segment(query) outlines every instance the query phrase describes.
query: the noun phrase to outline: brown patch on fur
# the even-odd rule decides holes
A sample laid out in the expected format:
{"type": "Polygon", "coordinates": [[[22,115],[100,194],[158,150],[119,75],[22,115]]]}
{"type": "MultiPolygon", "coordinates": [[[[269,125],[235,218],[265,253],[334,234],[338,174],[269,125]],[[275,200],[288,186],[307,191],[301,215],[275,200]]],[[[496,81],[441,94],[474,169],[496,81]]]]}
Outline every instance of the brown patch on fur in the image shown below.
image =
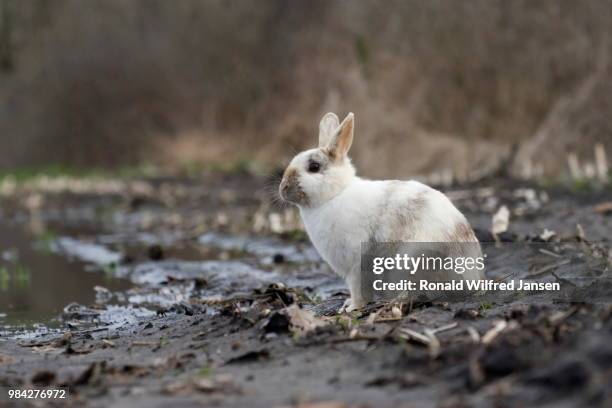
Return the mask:
{"type": "Polygon", "coordinates": [[[338,157],[334,151],[329,149],[322,149],[322,152],[327,156],[329,160],[333,162],[337,162],[338,157]]]}
{"type": "MultiPolygon", "coordinates": [[[[403,241],[408,240],[413,236],[414,226],[418,219],[418,214],[421,214],[426,203],[425,193],[421,193],[408,200],[405,204],[392,209],[385,206],[382,210],[385,215],[392,218],[392,227],[388,239],[391,241],[403,241]]],[[[389,202],[394,194],[403,182],[395,181],[390,183],[385,194],[385,201],[389,202]]]]}
{"type": "Polygon", "coordinates": [[[354,121],[349,121],[343,126],[337,139],[337,146],[336,148],[340,155],[343,155],[347,153],[352,143],[352,136],[354,121]]]}
{"type": "Polygon", "coordinates": [[[293,168],[286,170],[282,181],[280,186],[281,194],[281,198],[296,204],[307,205],[309,200],[307,196],[302,189],[299,183],[298,176],[298,171],[293,168]]]}
{"type": "Polygon", "coordinates": [[[477,242],[473,231],[471,226],[464,222],[456,224],[455,228],[453,232],[450,237],[452,242],[477,242]]]}
{"type": "Polygon", "coordinates": [[[336,162],[340,162],[346,155],[351,146],[353,138],[352,138],[354,121],[342,122],[342,127],[339,132],[332,140],[328,148],[322,149],[325,153],[332,161],[336,162]]]}
{"type": "Polygon", "coordinates": [[[291,168],[286,170],[284,175],[283,178],[288,182],[292,182],[296,181],[298,174],[297,170],[293,168],[291,168]]]}

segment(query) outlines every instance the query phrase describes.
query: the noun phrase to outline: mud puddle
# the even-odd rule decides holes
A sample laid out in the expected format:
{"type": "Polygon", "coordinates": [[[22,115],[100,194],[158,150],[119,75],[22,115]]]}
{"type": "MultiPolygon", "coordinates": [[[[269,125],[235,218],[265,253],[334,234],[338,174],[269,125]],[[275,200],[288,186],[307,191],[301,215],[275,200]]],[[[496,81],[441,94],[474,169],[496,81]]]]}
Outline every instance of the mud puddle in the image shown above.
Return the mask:
{"type": "MultiPolygon", "coordinates": [[[[21,225],[2,223],[0,227],[0,311],[0,326],[6,330],[27,327],[42,323],[54,325],[53,320],[61,313],[65,306],[71,303],[90,304],[96,300],[96,287],[103,287],[111,291],[125,291],[133,285],[127,280],[119,278],[103,268],[92,268],[90,263],[83,262],[80,257],[66,256],[57,252],[57,246],[68,245],[71,239],[58,237],[48,232],[35,232],[26,224],[21,225]]],[[[109,254],[92,251],[92,248],[81,247],[82,255],[101,258],[109,254]]]]}
{"type": "Polygon", "coordinates": [[[232,297],[277,284],[299,289],[313,299],[325,299],[345,288],[342,281],[327,268],[311,245],[301,242],[286,242],[279,238],[207,233],[188,239],[175,234],[132,233],[95,233],[95,227],[82,229],[82,233],[72,227],[66,229],[71,236],[43,232],[35,233],[26,224],[3,225],[0,244],[3,249],[0,310],[7,310],[1,318],[4,335],[27,334],[32,337],[47,333],[47,328],[64,327],[87,330],[104,327],[110,330],[133,324],[160,312],[186,313],[201,303],[219,302],[232,297]]]}

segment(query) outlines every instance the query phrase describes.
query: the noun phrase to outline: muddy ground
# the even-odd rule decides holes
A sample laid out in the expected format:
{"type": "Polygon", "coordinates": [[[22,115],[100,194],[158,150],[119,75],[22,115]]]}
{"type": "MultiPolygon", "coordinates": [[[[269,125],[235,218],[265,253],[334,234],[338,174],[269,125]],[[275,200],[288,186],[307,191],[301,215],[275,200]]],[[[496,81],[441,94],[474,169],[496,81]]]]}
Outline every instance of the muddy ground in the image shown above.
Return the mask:
{"type": "Polygon", "coordinates": [[[68,400],[15,402],[0,398],[0,405],[14,406],[163,407],[219,406],[224,407],[340,407],[579,406],[612,404],[612,319],[609,238],[612,228],[612,194],[604,188],[578,193],[563,189],[546,189],[503,180],[447,189],[450,196],[467,215],[483,241],[491,241],[491,216],[504,204],[511,210],[510,229],[498,236],[500,243],[486,268],[488,277],[507,280],[508,275],[540,281],[559,281],[563,293],[542,292],[517,295],[477,294],[463,300],[388,304],[376,303],[350,315],[335,313],[348,294],[344,285],[319,258],[301,231],[295,211],[273,204],[274,185],[247,175],[209,175],[201,179],[89,180],[62,178],[0,183],[0,225],[15,238],[21,230],[49,257],[32,262],[26,250],[3,248],[4,263],[19,262],[46,272],[8,273],[1,293],[13,308],[14,282],[21,282],[22,310],[0,310],[0,387],[17,388],[66,387],[68,400]],[[76,288],[68,297],[52,297],[37,308],[35,301],[64,288],[76,288]]]}

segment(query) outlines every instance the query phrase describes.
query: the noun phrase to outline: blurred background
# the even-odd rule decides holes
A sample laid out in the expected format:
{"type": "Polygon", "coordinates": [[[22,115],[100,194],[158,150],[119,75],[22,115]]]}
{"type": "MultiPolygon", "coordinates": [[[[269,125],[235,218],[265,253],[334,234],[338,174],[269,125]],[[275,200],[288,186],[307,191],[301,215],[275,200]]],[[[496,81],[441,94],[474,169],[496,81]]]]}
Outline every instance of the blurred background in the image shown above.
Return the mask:
{"type": "Polygon", "coordinates": [[[590,176],[607,172],[604,155],[612,153],[612,1],[535,1],[531,0],[413,1],[182,0],[0,0],[0,170],[60,166],[72,168],[119,168],[151,164],[172,169],[192,166],[230,168],[245,166],[260,169],[273,168],[299,150],[316,144],[318,120],[325,111],[355,112],[357,124],[353,155],[361,174],[372,177],[410,177],[440,173],[459,181],[497,174],[554,179],[570,174],[590,176]]]}

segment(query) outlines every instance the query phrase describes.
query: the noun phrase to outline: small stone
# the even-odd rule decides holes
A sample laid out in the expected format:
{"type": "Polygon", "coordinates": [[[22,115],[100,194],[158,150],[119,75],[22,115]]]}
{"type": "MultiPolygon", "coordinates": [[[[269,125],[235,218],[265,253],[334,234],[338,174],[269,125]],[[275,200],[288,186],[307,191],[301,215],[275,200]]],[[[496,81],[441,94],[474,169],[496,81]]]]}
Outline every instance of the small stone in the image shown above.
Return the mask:
{"type": "Polygon", "coordinates": [[[164,255],[163,250],[161,246],[156,244],[157,245],[152,245],[148,248],[147,252],[148,258],[154,261],[159,261],[164,259],[164,255]]]}

